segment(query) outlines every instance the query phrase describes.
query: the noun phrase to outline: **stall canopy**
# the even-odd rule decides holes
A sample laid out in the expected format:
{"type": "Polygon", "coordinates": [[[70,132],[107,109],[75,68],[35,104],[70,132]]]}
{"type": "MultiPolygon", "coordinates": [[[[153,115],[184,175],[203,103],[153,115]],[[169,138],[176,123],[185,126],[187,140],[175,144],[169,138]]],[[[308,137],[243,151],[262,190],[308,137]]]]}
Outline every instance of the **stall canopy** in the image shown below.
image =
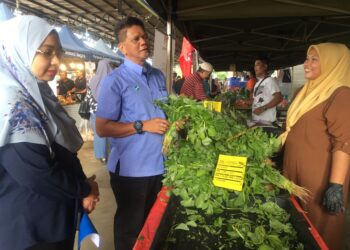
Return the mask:
{"type": "Polygon", "coordinates": [[[105,42],[101,39],[99,39],[96,44],[95,43],[94,49],[103,53],[106,54],[110,55],[111,59],[112,59],[120,63],[123,61],[123,58],[117,54],[105,44],[105,42]]]}
{"type": "Polygon", "coordinates": [[[299,64],[303,62],[308,45],[324,42],[338,42],[350,45],[350,1],[346,0],[232,0],[225,1],[213,0],[190,1],[186,0],[152,0],[147,3],[161,16],[166,19],[168,13],[167,9],[170,1],[173,9],[171,13],[176,26],[188,39],[199,52],[202,58],[213,64],[216,70],[228,70],[231,64],[236,64],[237,69],[249,69],[253,66],[254,60],[257,56],[266,56],[270,59],[272,68],[279,68],[299,64]]]}
{"type": "Polygon", "coordinates": [[[88,61],[90,60],[94,61],[106,58],[115,59],[111,56],[102,52],[96,50],[92,48],[90,48],[86,45],[78,38],[74,35],[72,31],[65,25],[60,29],[59,34],[60,40],[65,51],[65,55],[69,57],[69,56],[83,59],[88,61]]]}
{"type": "MultiPolygon", "coordinates": [[[[51,23],[57,26],[67,25],[73,30],[79,33],[86,33],[87,29],[91,38],[97,40],[101,38],[108,43],[115,42],[116,38],[114,32],[115,25],[123,18],[127,16],[135,16],[141,18],[144,22],[145,26],[150,42],[149,46],[151,54],[153,53],[154,35],[154,30],[157,29],[166,34],[166,22],[160,18],[151,14],[142,4],[143,0],[67,0],[0,0],[12,9],[17,9],[24,14],[32,14],[46,19],[51,23]]],[[[180,53],[182,37],[181,32],[175,31],[172,38],[176,40],[176,54],[180,53]]]]}
{"type": "Polygon", "coordinates": [[[0,3],[0,22],[3,21],[7,20],[15,16],[13,14],[11,11],[4,3],[0,3]]]}

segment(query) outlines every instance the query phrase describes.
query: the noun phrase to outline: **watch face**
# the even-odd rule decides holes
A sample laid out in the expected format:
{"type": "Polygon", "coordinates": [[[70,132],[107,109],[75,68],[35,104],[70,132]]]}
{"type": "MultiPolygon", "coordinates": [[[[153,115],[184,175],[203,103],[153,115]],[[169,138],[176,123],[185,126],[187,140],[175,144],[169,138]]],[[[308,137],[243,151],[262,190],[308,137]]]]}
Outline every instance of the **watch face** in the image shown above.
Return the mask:
{"type": "Polygon", "coordinates": [[[135,121],[135,126],[137,130],[141,129],[142,127],[142,123],[138,121],[136,123],[135,121]]]}
{"type": "Polygon", "coordinates": [[[140,121],[135,121],[134,126],[135,129],[137,133],[142,133],[142,131],[143,123],[140,121]]]}

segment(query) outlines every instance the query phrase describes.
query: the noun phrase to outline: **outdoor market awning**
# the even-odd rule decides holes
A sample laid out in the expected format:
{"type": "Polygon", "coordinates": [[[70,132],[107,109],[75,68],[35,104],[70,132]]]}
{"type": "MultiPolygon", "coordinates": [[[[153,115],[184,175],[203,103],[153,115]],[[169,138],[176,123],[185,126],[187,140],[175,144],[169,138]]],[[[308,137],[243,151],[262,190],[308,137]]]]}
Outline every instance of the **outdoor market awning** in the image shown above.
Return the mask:
{"type": "Polygon", "coordinates": [[[110,49],[102,39],[99,39],[93,48],[101,52],[110,56],[111,58],[112,59],[120,63],[123,61],[123,58],[117,54],[111,49],[110,49]]]}
{"type": "Polygon", "coordinates": [[[73,57],[80,58],[84,60],[91,61],[89,60],[96,61],[105,58],[111,58],[111,56],[109,55],[89,47],[82,42],[78,37],[74,35],[72,31],[65,25],[61,29],[58,33],[59,33],[60,40],[65,51],[65,56],[69,57],[73,57]]]}
{"type": "MultiPolygon", "coordinates": [[[[178,0],[171,0],[172,9],[171,13],[176,27],[183,33],[198,51],[203,59],[213,64],[216,70],[228,70],[231,64],[236,64],[237,69],[249,69],[253,66],[254,60],[257,56],[266,56],[270,58],[272,68],[280,68],[303,63],[308,45],[324,42],[335,42],[346,43],[350,48],[350,1],[338,0],[232,0],[225,1],[217,0],[202,0],[198,1],[178,0]]],[[[147,3],[161,16],[166,20],[169,0],[152,0],[147,3]]]]}

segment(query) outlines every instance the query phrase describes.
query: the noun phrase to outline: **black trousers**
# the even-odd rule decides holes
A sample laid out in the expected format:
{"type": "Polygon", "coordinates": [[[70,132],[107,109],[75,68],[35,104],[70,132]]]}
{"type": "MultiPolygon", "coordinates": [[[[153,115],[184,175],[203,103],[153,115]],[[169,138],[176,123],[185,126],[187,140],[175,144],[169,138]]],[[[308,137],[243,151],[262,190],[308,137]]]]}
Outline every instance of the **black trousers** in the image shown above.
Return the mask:
{"type": "Polygon", "coordinates": [[[131,250],[133,247],[151,208],[156,199],[158,193],[162,186],[162,175],[147,177],[126,177],[120,176],[117,170],[115,174],[110,172],[110,182],[117,204],[117,210],[114,219],[114,234],[115,250],[131,250]]]}

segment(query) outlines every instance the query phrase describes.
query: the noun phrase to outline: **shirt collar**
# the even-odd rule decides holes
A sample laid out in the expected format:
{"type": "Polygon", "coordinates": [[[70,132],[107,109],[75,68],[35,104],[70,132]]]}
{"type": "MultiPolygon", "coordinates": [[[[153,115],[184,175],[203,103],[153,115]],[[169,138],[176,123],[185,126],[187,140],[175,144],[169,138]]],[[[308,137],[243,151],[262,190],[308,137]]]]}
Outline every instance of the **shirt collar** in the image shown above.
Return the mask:
{"type": "Polygon", "coordinates": [[[126,58],[125,57],[124,62],[125,66],[137,73],[138,75],[142,75],[143,71],[147,72],[147,75],[149,75],[152,70],[151,64],[150,66],[146,61],[145,63],[142,67],[141,65],[135,63],[130,60],[126,58]]]}

